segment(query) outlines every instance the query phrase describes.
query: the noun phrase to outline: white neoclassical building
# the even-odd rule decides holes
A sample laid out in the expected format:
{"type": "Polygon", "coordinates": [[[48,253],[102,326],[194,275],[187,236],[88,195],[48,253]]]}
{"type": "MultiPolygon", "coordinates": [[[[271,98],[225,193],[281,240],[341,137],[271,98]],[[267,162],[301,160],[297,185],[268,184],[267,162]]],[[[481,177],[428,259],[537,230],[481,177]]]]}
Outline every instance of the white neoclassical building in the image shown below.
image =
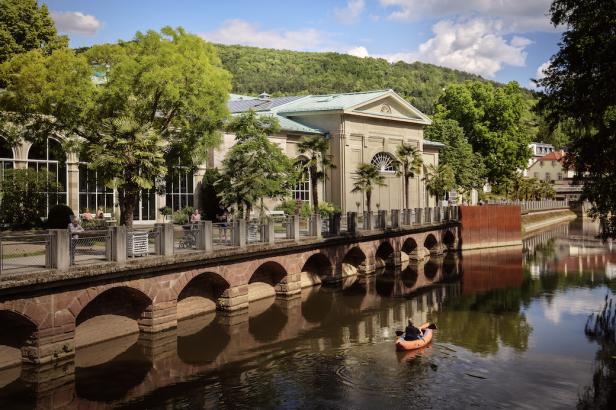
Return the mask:
{"type": "MultiPolygon", "coordinates": [[[[387,186],[375,188],[372,202],[383,210],[434,205],[434,199],[426,191],[422,174],[412,179],[410,186],[410,204],[404,204],[403,178],[394,172],[393,163],[396,147],[402,143],[412,144],[421,150],[425,169],[429,164],[437,165],[441,144],[423,139],[424,128],[431,120],[392,90],[338,94],[279,97],[271,98],[267,93],[257,97],[230,95],[227,108],[235,116],[252,108],[261,115],[275,116],[280,121],[281,131],[269,137],[290,157],[298,158],[297,143],[305,136],[318,136],[330,140],[330,153],[336,167],[328,172],[328,178],[318,186],[320,199],[337,204],[344,211],[363,211],[364,199],[363,194],[351,192],[353,184],[352,173],[361,163],[372,163],[377,165],[386,178],[387,186]]],[[[12,147],[0,137],[0,178],[4,178],[4,170],[14,168],[44,169],[52,172],[62,189],[58,192],[46,192],[48,207],[58,203],[68,204],[77,214],[87,209],[93,211],[101,208],[107,213],[117,212],[116,193],[99,182],[95,171],[89,169],[79,154],[65,151],[61,136],[50,136],[45,142],[33,144],[24,140],[12,147]]],[[[163,220],[158,209],[168,206],[175,210],[188,206],[198,206],[209,198],[199,198],[199,185],[207,168],[219,167],[226,152],[234,143],[233,134],[225,134],[221,146],[210,152],[207,162],[193,171],[179,164],[171,169],[166,177],[164,195],[151,190],[143,190],[134,217],[136,223],[151,223],[163,220]]],[[[298,200],[310,201],[310,181],[306,180],[294,188],[293,197],[298,200]]]]}

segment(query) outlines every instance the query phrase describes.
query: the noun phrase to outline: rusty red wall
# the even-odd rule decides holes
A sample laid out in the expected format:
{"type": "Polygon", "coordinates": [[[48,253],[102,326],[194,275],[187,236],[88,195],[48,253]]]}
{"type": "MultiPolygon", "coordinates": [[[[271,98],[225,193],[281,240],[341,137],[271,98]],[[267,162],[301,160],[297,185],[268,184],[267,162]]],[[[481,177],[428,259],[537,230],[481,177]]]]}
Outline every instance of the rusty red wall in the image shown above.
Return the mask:
{"type": "Polygon", "coordinates": [[[462,279],[461,282],[463,294],[479,293],[497,289],[519,287],[523,281],[523,254],[519,249],[513,248],[505,248],[501,249],[494,249],[470,251],[466,253],[462,253],[461,260],[462,279]]]}
{"type": "Polygon", "coordinates": [[[521,245],[521,211],[519,206],[505,205],[486,205],[482,206],[462,206],[459,208],[461,225],[460,232],[460,246],[462,250],[514,245],[521,245]]]}

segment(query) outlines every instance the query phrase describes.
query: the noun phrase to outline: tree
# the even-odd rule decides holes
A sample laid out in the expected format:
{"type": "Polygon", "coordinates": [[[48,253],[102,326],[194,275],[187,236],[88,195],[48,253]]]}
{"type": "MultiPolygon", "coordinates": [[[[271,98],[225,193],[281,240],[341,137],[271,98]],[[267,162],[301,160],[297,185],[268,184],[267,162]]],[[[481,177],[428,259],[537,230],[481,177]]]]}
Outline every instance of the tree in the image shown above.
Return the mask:
{"type": "Polygon", "coordinates": [[[502,87],[495,87],[490,83],[475,81],[468,81],[463,84],[453,84],[447,87],[439,99],[436,110],[438,115],[445,119],[451,119],[457,121],[464,131],[465,136],[476,154],[480,155],[486,168],[486,175],[489,182],[494,183],[507,178],[519,169],[524,169],[531,154],[529,147],[531,132],[524,128],[522,121],[529,108],[523,97],[522,91],[516,82],[511,82],[502,87]]]}
{"type": "Polygon", "coordinates": [[[268,139],[268,133],[273,134],[279,131],[279,123],[274,117],[258,115],[255,111],[251,110],[233,118],[227,126],[228,131],[235,133],[236,137],[236,143],[227,153],[223,161],[220,181],[221,191],[220,197],[223,205],[228,206],[234,205],[240,214],[245,207],[244,217],[248,220],[252,209],[255,204],[260,206],[261,211],[264,212],[264,198],[281,198],[287,195],[295,181],[295,168],[292,160],[285,155],[279,147],[268,139]]]}
{"type": "Polygon", "coordinates": [[[420,151],[412,145],[402,142],[396,149],[396,165],[398,169],[397,174],[402,176],[404,180],[405,198],[405,207],[409,208],[409,182],[410,178],[413,178],[420,173],[423,162],[420,151]]]}
{"type": "Polygon", "coordinates": [[[553,129],[562,121],[571,121],[577,133],[572,138],[566,163],[576,171],[578,180],[583,183],[583,198],[592,202],[590,214],[602,221],[605,235],[616,236],[616,95],[613,91],[616,87],[616,9],[612,1],[592,0],[555,0],[550,7],[551,23],[567,28],[562,35],[559,51],[551,58],[549,67],[544,71],[545,77],[537,82],[544,92],[537,107],[548,119],[553,129]]]}
{"type": "MultiPolygon", "coordinates": [[[[38,50],[18,55],[0,67],[0,79],[7,82],[6,92],[0,95],[0,112],[4,111],[18,116],[22,125],[31,135],[46,136],[52,130],[91,146],[98,145],[104,140],[104,146],[122,148],[114,158],[109,155],[94,159],[97,169],[103,172],[105,185],[112,186],[123,180],[125,192],[120,195],[121,221],[132,226],[132,209],[138,196],[138,190],[152,187],[156,177],[164,177],[166,170],[155,176],[143,170],[139,175],[131,170],[129,176],[125,171],[134,165],[135,158],[131,155],[117,155],[132,149],[129,143],[136,142],[138,150],[147,146],[158,151],[140,157],[156,160],[150,164],[141,164],[145,169],[160,170],[158,159],[162,154],[168,167],[181,163],[190,166],[202,163],[208,150],[220,143],[220,131],[227,116],[226,101],[230,88],[229,75],[222,67],[213,47],[197,36],[186,33],[183,29],[164,28],[159,32],[137,33],[131,42],[93,47],[84,53],[77,55],[72,50],[56,50],[48,57],[38,50]],[[95,86],[91,79],[95,71],[105,80],[95,86]]],[[[102,147],[92,152],[101,152],[102,147]]]]}
{"type": "Polygon", "coordinates": [[[45,214],[47,205],[45,192],[58,192],[62,189],[57,183],[54,175],[43,170],[37,172],[27,169],[18,169],[14,170],[5,170],[4,177],[0,182],[0,221],[13,227],[28,228],[35,226],[40,222],[35,216],[45,214]]]}
{"type": "Polygon", "coordinates": [[[319,207],[318,190],[318,182],[326,178],[326,169],[335,167],[331,160],[331,155],[327,154],[329,147],[329,141],[321,136],[316,136],[312,137],[304,137],[297,147],[299,153],[305,156],[308,160],[298,160],[297,164],[302,168],[303,172],[309,176],[311,184],[311,191],[313,208],[314,212],[318,212],[319,207]]]}
{"type": "Polygon", "coordinates": [[[465,137],[463,130],[455,120],[442,118],[436,115],[432,124],[425,129],[425,138],[434,141],[442,142],[446,145],[439,155],[439,163],[447,165],[452,168],[455,178],[455,187],[465,192],[475,189],[480,189],[485,183],[485,169],[481,157],[474,153],[471,145],[465,137]]]}
{"type": "Polygon", "coordinates": [[[46,54],[54,50],[66,47],[68,43],[68,37],[58,35],[53,21],[49,14],[47,6],[43,3],[40,7],[36,0],[0,0],[0,64],[10,59],[13,55],[33,50],[39,50],[46,54]]]}
{"type": "Polygon", "coordinates": [[[352,192],[365,192],[367,211],[371,213],[371,197],[374,186],[385,186],[385,179],[378,168],[372,164],[361,163],[354,173],[352,177],[354,181],[353,185],[352,192]]]}
{"type": "Polygon", "coordinates": [[[431,194],[436,196],[437,201],[445,196],[455,185],[455,178],[453,170],[448,164],[439,164],[437,168],[431,164],[428,167],[427,172],[424,178],[426,188],[431,194]]]}

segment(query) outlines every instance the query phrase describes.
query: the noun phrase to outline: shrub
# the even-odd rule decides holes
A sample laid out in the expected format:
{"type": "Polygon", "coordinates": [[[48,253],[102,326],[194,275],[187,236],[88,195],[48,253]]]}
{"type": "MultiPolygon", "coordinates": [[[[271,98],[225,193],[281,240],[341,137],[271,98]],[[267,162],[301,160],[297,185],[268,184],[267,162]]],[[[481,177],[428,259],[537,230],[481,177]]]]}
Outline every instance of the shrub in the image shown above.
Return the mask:
{"type": "Polygon", "coordinates": [[[107,229],[108,225],[107,221],[106,221],[102,219],[93,219],[91,220],[83,220],[81,221],[82,227],[86,230],[103,230],[107,229]]]}
{"type": "MultiPolygon", "coordinates": [[[[30,228],[39,225],[41,221],[40,217],[45,215],[46,207],[46,192],[60,191],[60,187],[55,181],[55,176],[51,173],[41,170],[37,172],[26,169],[18,169],[16,170],[6,170],[4,178],[0,183],[1,200],[0,207],[0,221],[13,227],[30,228]]],[[[68,221],[64,226],[68,226],[68,221]]]]}
{"type": "Polygon", "coordinates": [[[319,213],[322,218],[329,218],[332,214],[341,212],[340,208],[334,204],[329,202],[320,202],[318,207],[319,213]]]}
{"type": "Polygon", "coordinates": [[[190,219],[190,215],[194,212],[194,208],[189,206],[174,212],[172,217],[173,221],[173,223],[178,224],[186,224],[188,223],[190,219]]]}
{"type": "Polygon", "coordinates": [[[62,229],[67,228],[70,221],[70,217],[74,214],[71,208],[66,205],[54,205],[50,210],[47,218],[46,227],[49,229],[62,229]]]}
{"type": "Polygon", "coordinates": [[[309,203],[300,201],[291,200],[287,200],[275,207],[276,210],[280,210],[284,211],[288,215],[299,215],[302,217],[309,217],[311,214],[311,207],[309,203]]]}

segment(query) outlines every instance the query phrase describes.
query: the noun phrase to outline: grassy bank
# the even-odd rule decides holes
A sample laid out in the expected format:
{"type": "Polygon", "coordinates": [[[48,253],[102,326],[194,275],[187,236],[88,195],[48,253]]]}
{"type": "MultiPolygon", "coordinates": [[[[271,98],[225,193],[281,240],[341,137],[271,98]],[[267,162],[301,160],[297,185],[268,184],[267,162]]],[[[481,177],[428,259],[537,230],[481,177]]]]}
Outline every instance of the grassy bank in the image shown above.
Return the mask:
{"type": "Polygon", "coordinates": [[[535,212],[523,215],[522,216],[522,234],[523,236],[529,233],[544,229],[556,224],[573,220],[577,217],[575,213],[569,210],[557,210],[551,211],[535,212]]]}

